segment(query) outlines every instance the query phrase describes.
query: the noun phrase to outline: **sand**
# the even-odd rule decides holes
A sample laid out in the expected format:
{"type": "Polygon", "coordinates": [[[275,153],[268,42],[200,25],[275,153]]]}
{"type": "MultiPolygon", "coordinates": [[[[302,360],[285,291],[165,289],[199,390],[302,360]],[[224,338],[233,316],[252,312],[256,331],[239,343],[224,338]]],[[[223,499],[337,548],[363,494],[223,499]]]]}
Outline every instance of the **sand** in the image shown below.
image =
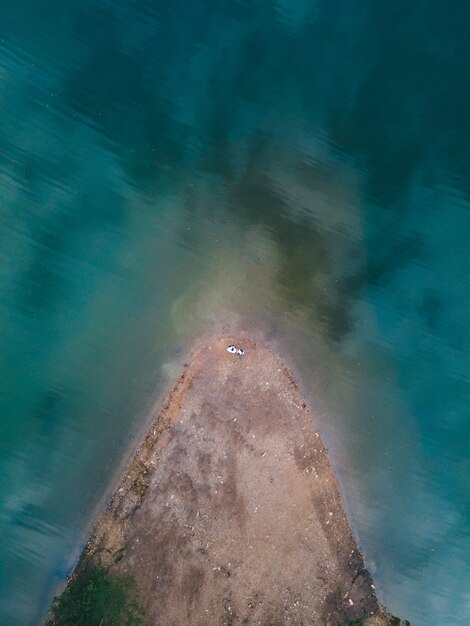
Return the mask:
{"type": "Polygon", "coordinates": [[[91,557],[109,565],[116,575],[134,575],[149,625],[179,625],[294,624],[333,626],[361,617],[371,626],[388,623],[374,592],[373,582],[354,541],[325,449],[315,427],[314,419],[290,371],[267,348],[250,341],[230,337],[215,340],[194,358],[173,389],[95,527],[78,567],[91,557]],[[231,343],[246,349],[241,358],[226,351],[231,343]]]}

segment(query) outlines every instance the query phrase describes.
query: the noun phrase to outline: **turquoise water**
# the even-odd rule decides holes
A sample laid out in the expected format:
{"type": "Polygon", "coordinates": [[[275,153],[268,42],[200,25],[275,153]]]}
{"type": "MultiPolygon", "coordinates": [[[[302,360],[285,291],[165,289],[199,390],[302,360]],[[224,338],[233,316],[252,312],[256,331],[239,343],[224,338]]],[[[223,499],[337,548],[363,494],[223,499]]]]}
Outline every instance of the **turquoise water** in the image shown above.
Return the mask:
{"type": "Polygon", "coordinates": [[[469,349],[470,49],[468,4],[340,1],[308,2],[229,0],[162,3],[149,0],[4,1],[0,8],[0,517],[0,625],[37,625],[84,540],[95,508],[108,489],[124,455],[148,421],[152,401],[171,386],[190,354],[193,339],[236,330],[271,344],[294,367],[317,414],[322,435],[329,448],[353,528],[387,607],[416,626],[433,624],[466,625],[470,620],[470,492],[469,349]]]}

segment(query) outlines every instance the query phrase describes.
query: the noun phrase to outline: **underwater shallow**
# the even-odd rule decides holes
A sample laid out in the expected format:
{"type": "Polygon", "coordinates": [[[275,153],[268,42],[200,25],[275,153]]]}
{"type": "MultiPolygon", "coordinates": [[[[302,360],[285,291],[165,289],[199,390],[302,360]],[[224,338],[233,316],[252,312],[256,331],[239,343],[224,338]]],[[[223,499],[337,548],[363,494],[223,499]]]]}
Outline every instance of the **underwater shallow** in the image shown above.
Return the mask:
{"type": "Polygon", "coordinates": [[[418,626],[433,623],[465,625],[470,613],[470,436],[468,375],[470,131],[470,43],[467,36],[468,6],[456,6],[452,12],[436,1],[422,7],[396,2],[391,7],[351,1],[317,2],[175,2],[163,7],[149,0],[49,3],[25,2],[6,3],[0,10],[0,93],[2,105],[0,140],[0,625],[36,624],[48,606],[55,589],[73,565],[95,509],[150,415],[152,403],[174,384],[195,340],[234,330],[267,342],[294,368],[316,413],[356,536],[387,608],[418,626]]]}

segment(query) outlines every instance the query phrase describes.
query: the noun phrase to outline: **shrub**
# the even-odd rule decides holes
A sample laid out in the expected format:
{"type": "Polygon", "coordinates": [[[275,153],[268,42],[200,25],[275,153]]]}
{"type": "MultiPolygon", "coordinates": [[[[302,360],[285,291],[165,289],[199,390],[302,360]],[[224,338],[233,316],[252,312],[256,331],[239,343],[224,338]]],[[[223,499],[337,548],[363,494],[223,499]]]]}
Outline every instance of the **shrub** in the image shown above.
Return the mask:
{"type": "Polygon", "coordinates": [[[144,626],[144,611],[137,601],[136,596],[136,587],[134,579],[130,577],[118,578],[110,574],[108,570],[100,566],[88,566],[71,581],[62,594],[53,600],[51,611],[52,617],[46,626],[144,626]]]}

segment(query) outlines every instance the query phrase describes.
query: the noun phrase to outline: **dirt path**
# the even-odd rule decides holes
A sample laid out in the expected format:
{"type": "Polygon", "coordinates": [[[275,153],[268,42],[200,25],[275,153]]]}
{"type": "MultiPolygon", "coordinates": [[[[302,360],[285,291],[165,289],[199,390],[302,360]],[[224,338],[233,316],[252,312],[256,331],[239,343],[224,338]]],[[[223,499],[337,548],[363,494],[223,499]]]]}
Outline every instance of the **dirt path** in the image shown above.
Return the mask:
{"type": "Polygon", "coordinates": [[[195,357],[173,390],[114,495],[110,505],[98,522],[87,549],[87,555],[102,547],[115,573],[134,575],[141,599],[151,625],[293,624],[334,625],[358,618],[368,618],[367,624],[386,624],[368,573],[352,536],[323,444],[315,430],[311,415],[289,371],[269,350],[246,340],[226,338],[215,341],[195,357]],[[246,349],[242,359],[226,351],[231,342],[246,349]]]}

